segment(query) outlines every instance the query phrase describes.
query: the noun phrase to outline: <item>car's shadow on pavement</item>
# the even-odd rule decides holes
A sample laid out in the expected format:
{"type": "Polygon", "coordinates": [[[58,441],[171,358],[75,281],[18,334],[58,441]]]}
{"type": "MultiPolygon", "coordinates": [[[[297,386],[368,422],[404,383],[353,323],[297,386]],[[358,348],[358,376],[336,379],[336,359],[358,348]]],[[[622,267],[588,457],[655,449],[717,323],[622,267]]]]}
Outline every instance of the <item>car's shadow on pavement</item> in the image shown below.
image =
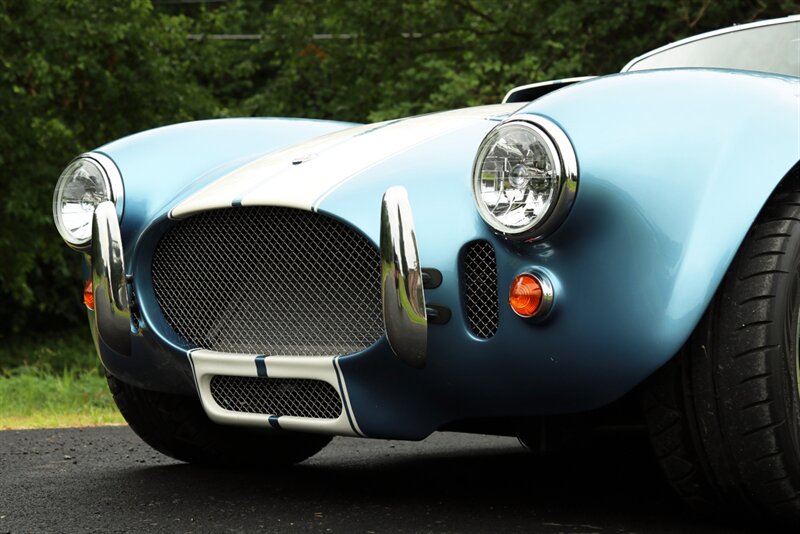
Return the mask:
{"type": "Polygon", "coordinates": [[[274,531],[369,532],[695,532],[762,532],[766,529],[718,523],[690,514],[665,483],[644,440],[637,439],[592,440],[573,453],[539,456],[524,449],[512,438],[438,432],[420,443],[336,437],[320,454],[292,468],[269,469],[267,456],[243,459],[251,466],[245,469],[206,468],[180,463],[154,452],[126,427],[0,432],[0,533],[23,531],[127,531],[202,532],[270,530],[274,531]]]}
{"type": "Polygon", "coordinates": [[[201,501],[211,495],[216,502],[240,502],[243,494],[254,506],[269,508],[280,517],[282,510],[291,510],[287,517],[306,511],[309,519],[339,518],[343,527],[352,520],[370,530],[381,530],[382,519],[406,530],[502,530],[517,529],[533,531],[597,532],[606,530],[647,532],[695,530],[731,532],[734,526],[716,524],[690,513],[668,488],[645,443],[638,439],[613,440],[574,452],[541,456],[505,440],[501,446],[481,446],[448,450],[447,439],[459,444],[481,438],[456,434],[438,436],[442,449],[414,451],[414,444],[398,443],[366,451],[354,450],[352,456],[320,456],[296,467],[280,469],[228,469],[204,468],[179,464],[128,471],[129,482],[151,484],[164,489],[192,488],[192,497],[201,501]],[[379,522],[371,529],[365,517],[379,522]]]}

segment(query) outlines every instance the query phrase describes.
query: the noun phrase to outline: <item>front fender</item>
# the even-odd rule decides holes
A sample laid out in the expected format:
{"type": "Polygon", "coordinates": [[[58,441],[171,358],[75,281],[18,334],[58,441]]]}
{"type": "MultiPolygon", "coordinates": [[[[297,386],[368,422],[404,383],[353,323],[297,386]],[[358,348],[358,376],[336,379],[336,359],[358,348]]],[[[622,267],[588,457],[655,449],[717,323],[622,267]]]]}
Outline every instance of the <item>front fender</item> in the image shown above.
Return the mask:
{"type": "Polygon", "coordinates": [[[321,203],[319,210],[350,222],[378,242],[378,207],[383,191],[396,184],[407,188],[414,216],[422,266],[439,269],[444,279],[438,288],[426,290],[426,301],[455,310],[450,323],[429,328],[428,367],[413,376],[398,363],[358,356],[342,358],[341,365],[360,426],[369,435],[391,435],[399,423],[389,428],[385,415],[388,411],[429,429],[458,418],[564,413],[596,409],[627,393],[672,357],[690,335],[708,305],[743,238],[769,195],[800,158],[797,81],[757,74],[688,70],[617,75],[573,85],[540,99],[518,112],[540,114],[559,124],[571,139],[578,159],[580,178],[575,202],[563,225],[545,240],[534,244],[507,241],[493,234],[476,213],[469,188],[472,158],[491,124],[478,125],[432,141],[371,168],[341,186],[321,203]],[[479,341],[469,332],[463,310],[460,259],[465,245],[477,239],[492,242],[497,256],[499,328],[494,338],[479,341]],[[533,322],[516,317],[505,302],[513,276],[532,269],[548,273],[556,288],[555,308],[545,321],[533,322]],[[415,391],[411,401],[404,391],[415,391]]]}
{"type": "Polygon", "coordinates": [[[693,330],[713,296],[747,232],[772,191],[800,159],[800,80],[757,73],[687,69],[610,76],[568,88],[523,108],[519,113],[539,113],[558,123],[566,131],[575,146],[581,173],[579,192],[569,221],[553,239],[554,247],[583,250],[574,263],[564,263],[585,305],[597,310],[591,327],[605,329],[627,318],[633,330],[627,335],[645,351],[646,372],[653,371],[679,349],[693,330]]]}

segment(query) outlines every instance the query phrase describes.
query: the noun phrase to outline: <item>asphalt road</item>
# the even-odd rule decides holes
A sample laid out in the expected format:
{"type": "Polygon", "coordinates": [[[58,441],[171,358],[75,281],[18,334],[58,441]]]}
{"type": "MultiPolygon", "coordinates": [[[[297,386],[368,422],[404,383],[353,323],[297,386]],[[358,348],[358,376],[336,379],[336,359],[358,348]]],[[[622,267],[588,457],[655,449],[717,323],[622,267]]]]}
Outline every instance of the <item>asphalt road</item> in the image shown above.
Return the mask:
{"type": "Polygon", "coordinates": [[[513,438],[438,433],[418,443],[337,438],[316,457],[285,471],[227,470],[203,468],[178,463],[149,449],[126,427],[0,432],[0,532],[116,532],[120,531],[175,532],[308,531],[331,532],[565,532],[569,533],[746,532],[712,524],[688,514],[665,487],[645,448],[626,442],[577,456],[538,457],[521,448],[513,438]]]}

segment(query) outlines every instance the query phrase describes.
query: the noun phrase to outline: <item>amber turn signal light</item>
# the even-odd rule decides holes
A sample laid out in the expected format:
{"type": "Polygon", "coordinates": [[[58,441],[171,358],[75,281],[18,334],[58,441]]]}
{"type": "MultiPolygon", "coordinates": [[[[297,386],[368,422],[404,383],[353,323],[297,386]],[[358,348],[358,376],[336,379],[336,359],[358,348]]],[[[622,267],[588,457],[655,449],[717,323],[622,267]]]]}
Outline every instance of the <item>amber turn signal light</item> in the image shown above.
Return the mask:
{"type": "Polygon", "coordinates": [[[94,302],[93,287],[92,280],[87,280],[84,290],[83,294],[83,298],[85,306],[90,310],[94,310],[94,302]]]}
{"type": "Polygon", "coordinates": [[[553,287],[548,278],[543,275],[528,273],[522,273],[516,277],[511,285],[509,296],[509,303],[514,312],[521,317],[527,318],[546,315],[553,303],[553,287]]]}
{"type": "Polygon", "coordinates": [[[514,312],[523,317],[533,317],[541,307],[543,293],[541,284],[537,278],[531,274],[525,273],[516,277],[512,283],[509,298],[509,302],[514,312]]]}

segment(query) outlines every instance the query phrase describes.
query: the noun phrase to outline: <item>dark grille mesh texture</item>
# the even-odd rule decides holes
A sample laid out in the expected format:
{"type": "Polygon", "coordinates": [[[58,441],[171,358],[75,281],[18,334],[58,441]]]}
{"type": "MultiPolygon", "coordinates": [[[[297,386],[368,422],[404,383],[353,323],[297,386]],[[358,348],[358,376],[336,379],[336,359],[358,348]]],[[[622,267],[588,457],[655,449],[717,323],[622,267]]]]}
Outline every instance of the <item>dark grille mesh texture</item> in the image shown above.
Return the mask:
{"type": "Polygon", "coordinates": [[[467,320],[471,329],[476,336],[483,338],[490,338],[496,334],[498,326],[498,304],[496,259],[494,250],[491,244],[485,241],[477,241],[468,245],[464,255],[463,276],[467,320]]]}
{"type": "Polygon", "coordinates": [[[243,207],[204,212],[180,222],[163,236],[155,251],[152,267],[152,277],[155,294],[166,320],[176,333],[195,347],[234,353],[299,356],[344,355],[368,348],[383,335],[379,252],[365,237],[336,220],[309,211],[272,207],[243,207]]]}
{"type": "Polygon", "coordinates": [[[323,381],[303,379],[280,379],[217,375],[212,377],[210,385],[212,397],[222,409],[238,412],[283,416],[291,416],[322,419],[336,419],[341,415],[342,403],[338,393],[331,385],[323,381]]]}

